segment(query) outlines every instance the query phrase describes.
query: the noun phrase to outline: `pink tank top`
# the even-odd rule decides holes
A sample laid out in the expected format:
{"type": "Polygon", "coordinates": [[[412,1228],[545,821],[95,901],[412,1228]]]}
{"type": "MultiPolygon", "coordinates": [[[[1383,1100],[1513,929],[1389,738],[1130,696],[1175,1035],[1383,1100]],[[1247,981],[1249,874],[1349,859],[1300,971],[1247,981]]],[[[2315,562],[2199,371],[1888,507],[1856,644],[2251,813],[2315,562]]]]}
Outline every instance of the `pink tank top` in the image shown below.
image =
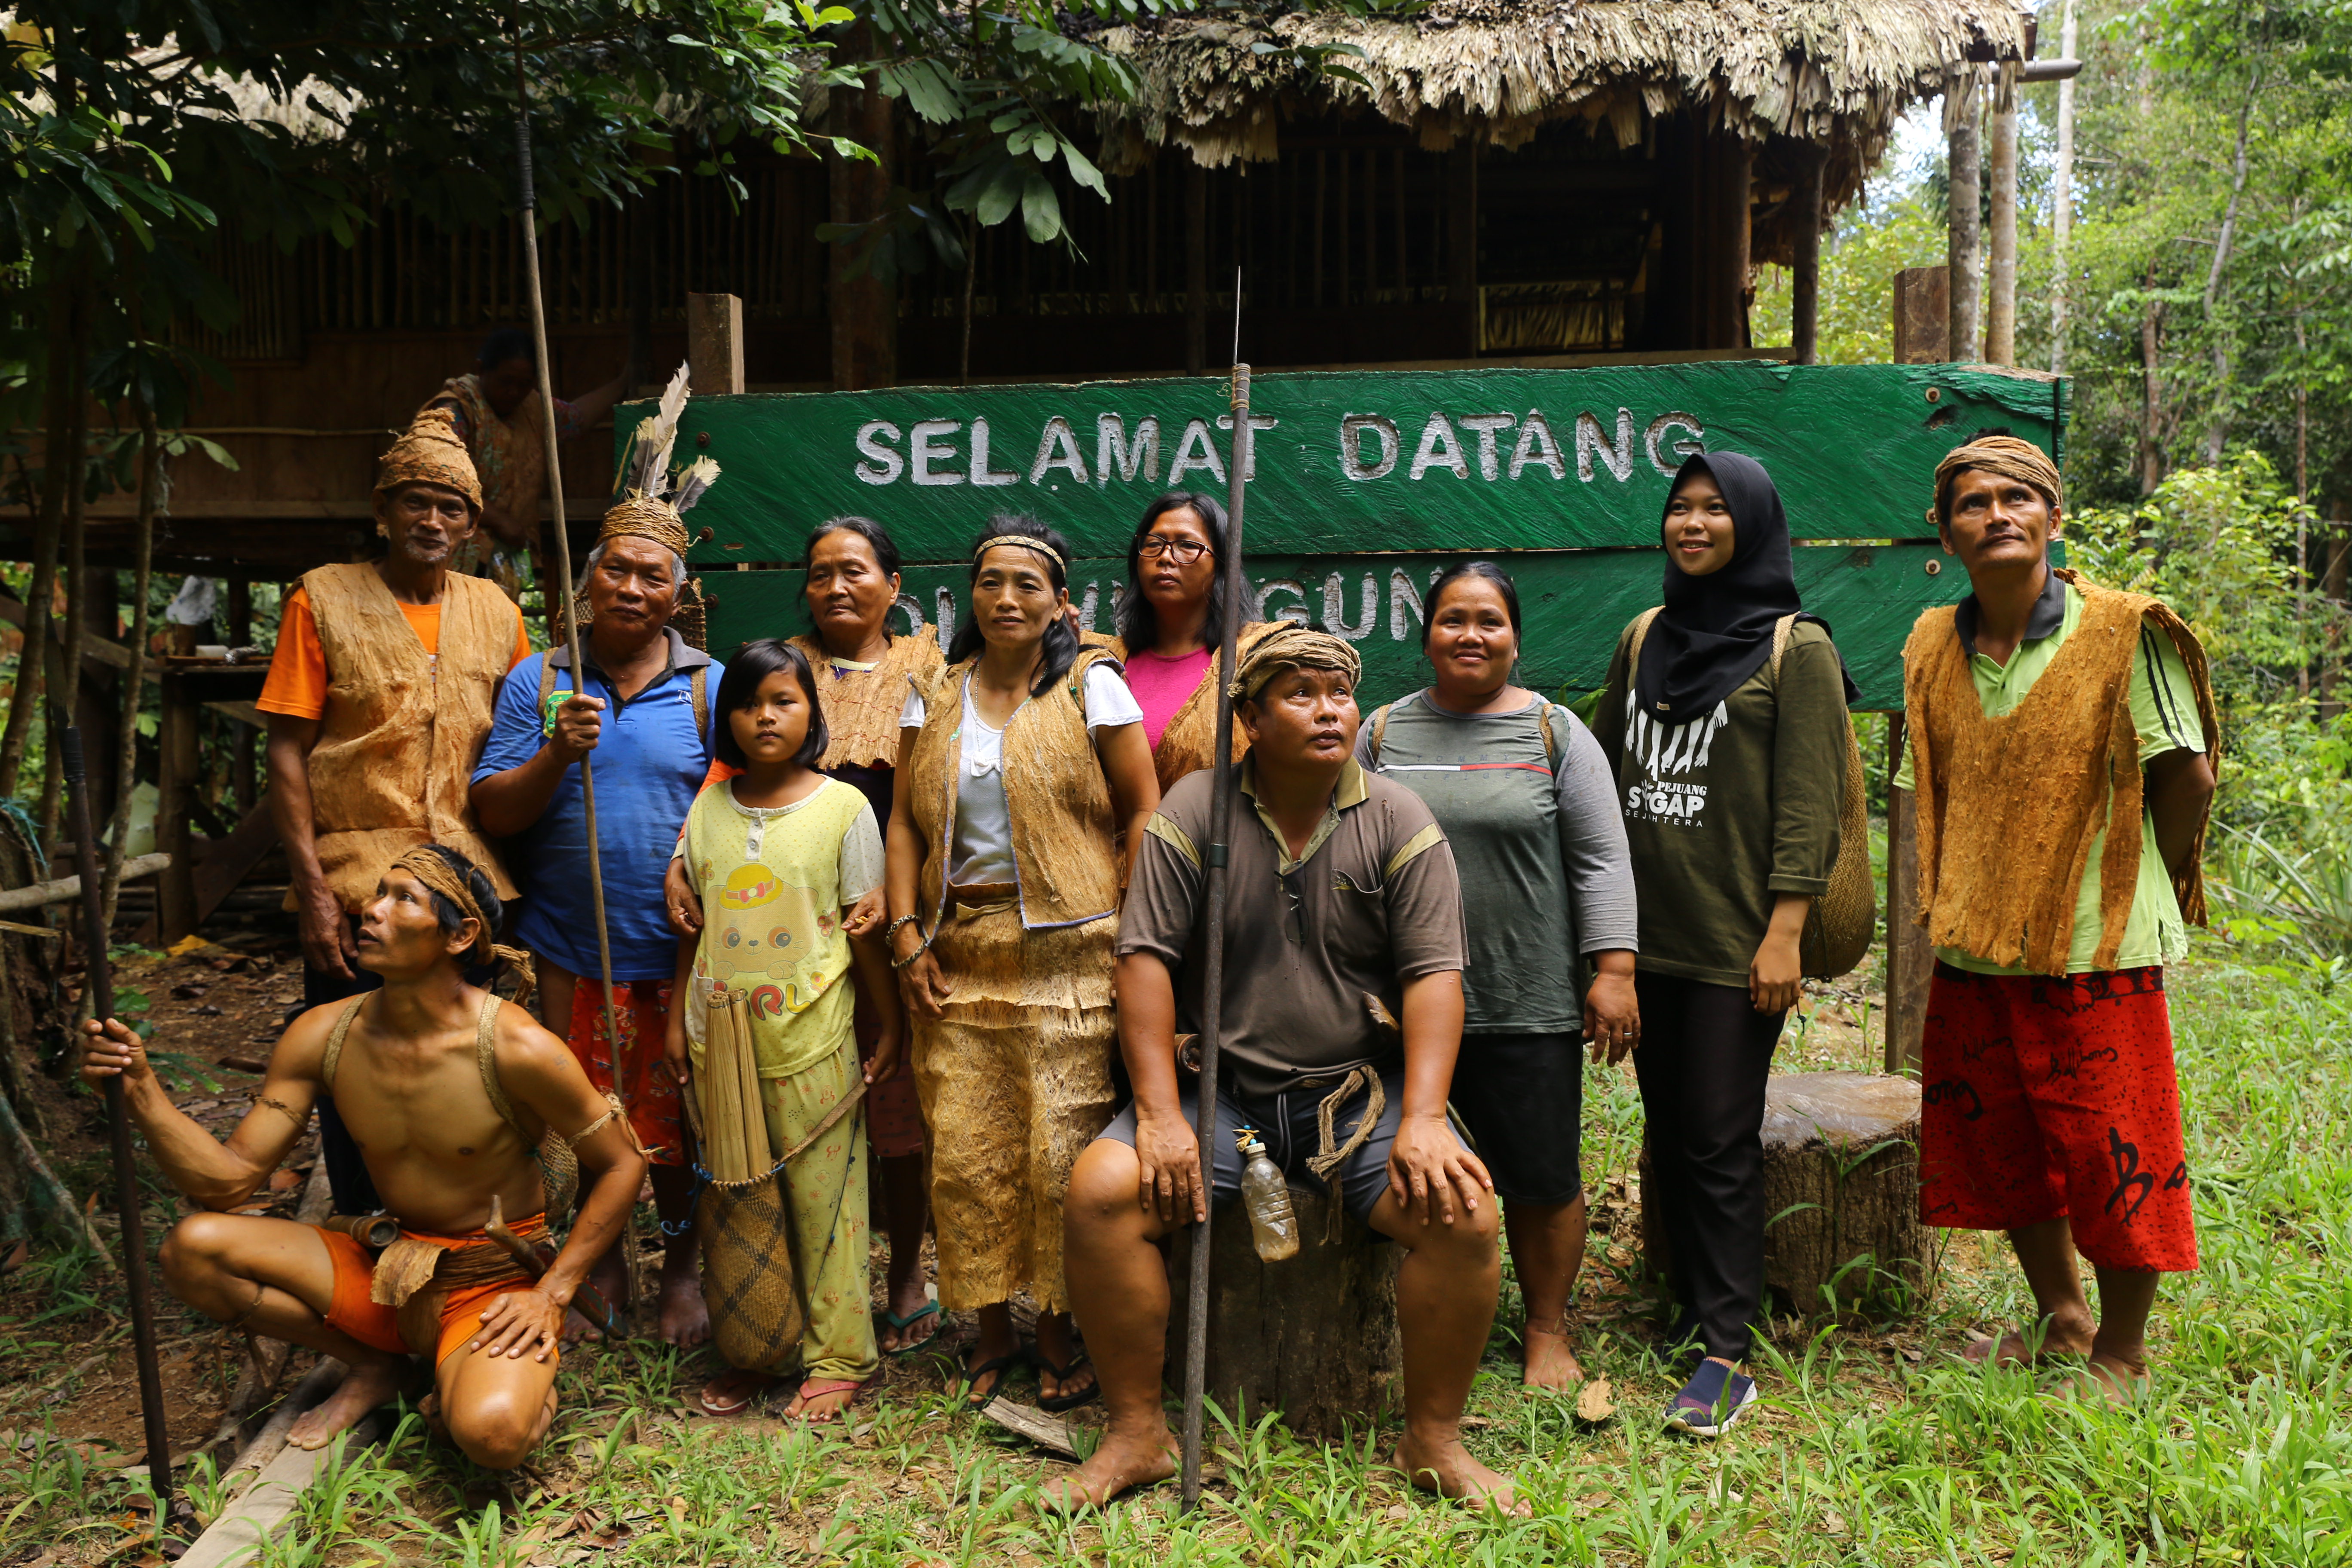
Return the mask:
{"type": "Polygon", "coordinates": [[[1214,657],[1214,650],[1202,648],[1173,659],[1147,650],[1132,654],[1125,665],[1127,682],[1143,712],[1147,741],[1155,752],[1170,722],[1195,690],[1214,657]]]}

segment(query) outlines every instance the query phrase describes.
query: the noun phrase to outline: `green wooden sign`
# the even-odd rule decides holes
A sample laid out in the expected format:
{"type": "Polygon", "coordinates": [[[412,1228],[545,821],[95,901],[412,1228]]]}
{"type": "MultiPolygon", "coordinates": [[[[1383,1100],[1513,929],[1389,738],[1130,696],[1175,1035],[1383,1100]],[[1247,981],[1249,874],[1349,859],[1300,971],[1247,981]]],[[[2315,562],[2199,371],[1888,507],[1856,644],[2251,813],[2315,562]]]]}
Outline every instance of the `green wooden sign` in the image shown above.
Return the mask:
{"type": "MultiPolygon", "coordinates": [[[[1774,474],[1788,510],[1808,606],[1828,619],[1871,708],[1900,703],[1900,643],[1919,609],[1966,591],[1927,540],[1934,463],[1961,441],[1998,428],[2059,450],[2064,383],[2042,374],[1943,365],[1801,367],[1751,362],[1576,369],[1265,374],[1255,380],[1247,545],[1261,615],[1315,620],[1355,639],[1367,656],[1369,696],[1383,698],[1410,688],[1420,641],[1420,590],[1446,561],[1496,555],[1518,577],[1527,607],[1526,679],[1550,688],[1596,686],[1623,622],[1659,597],[1659,521],[1671,476],[1690,451],[1728,448],[1758,458],[1774,474]]],[[[935,625],[962,604],[964,554],[992,512],[1022,512],[1063,531],[1080,554],[1072,592],[1097,627],[1111,630],[1127,541],[1144,505],[1171,488],[1226,494],[1231,419],[1223,379],[1164,380],[698,398],[688,405],[679,450],[714,457],[724,473],[691,518],[714,534],[692,557],[715,597],[713,650],[803,626],[795,565],[811,526],[834,514],[862,513],[889,527],[908,563],[908,607],[935,625]]],[[[639,402],[615,417],[623,437],[651,406],[639,402]]]]}

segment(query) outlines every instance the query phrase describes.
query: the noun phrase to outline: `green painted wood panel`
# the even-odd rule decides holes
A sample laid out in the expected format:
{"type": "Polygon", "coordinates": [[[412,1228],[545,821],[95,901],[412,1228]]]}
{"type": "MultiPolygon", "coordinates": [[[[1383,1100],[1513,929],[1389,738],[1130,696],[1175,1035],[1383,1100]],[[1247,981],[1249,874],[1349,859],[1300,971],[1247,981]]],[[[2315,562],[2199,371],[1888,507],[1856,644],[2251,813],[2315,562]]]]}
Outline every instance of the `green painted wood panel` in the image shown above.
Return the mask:
{"type": "MultiPolygon", "coordinates": [[[[1247,566],[1261,618],[1314,619],[1352,639],[1366,660],[1366,707],[1424,684],[1427,667],[1420,662],[1421,593],[1450,557],[1408,554],[1262,555],[1253,552],[1247,566]]],[[[1518,583],[1525,622],[1521,680],[1542,689],[1589,690],[1601,685],[1618,635],[1633,616],[1659,600],[1664,560],[1655,550],[1527,552],[1498,557],[1518,583]]],[[[1966,590],[1966,578],[1933,545],[1909,542],[1891,545],[1808,545],[1795,550],[1797,578],[1808,607],[1829,622],[1870,710],[1901,705],[1900,647],[1922,608],[1951,602],[1966,590]]],[[[712,599],[709,647],[722,658],[747,639],[807,629],[801,571],[707,572],[701,581],[712,599]]],[[[960,623],[969,591],[963,564],[909,565],[901,603],[933,625],[960,623]]],[[[1071,592],[1087,626],[1111,632],[1125,560],[1087,559],[1074,564],[1071,592]]]]}
{"type": "MultiPolygon", "coordinates": [[[[1935,461],[1967,437],[1997,427],[2055,447],[2063,384],[2045,375],[1943,365],[1796,366],[1747,362],[1647,366],[1265,374],[1255,379],[1253,416],[1261,424],[1247,522],[1254,554],[1653,546],[1671,471],[1700,447],[1749,453],[1774,472],[1799,539],[1922,538],[1935,461]]],[[[1024,510],[1065,531],[1086,557],[1120,554],[1142,505],[1170,487],[1224,492],[1228,410],[1223,379],[1164,380],[736,396],[691,400],[679,451],[715,457],[725,472],[694,516],[716,533],[695,560],[796,561],[810,526],[831,514],[865,513],[889,526],[909,562],[957,560],[992,510],[1024,510]]],[[[622,437],[651,406],[637,402],[618,411],[622,437]]]]}

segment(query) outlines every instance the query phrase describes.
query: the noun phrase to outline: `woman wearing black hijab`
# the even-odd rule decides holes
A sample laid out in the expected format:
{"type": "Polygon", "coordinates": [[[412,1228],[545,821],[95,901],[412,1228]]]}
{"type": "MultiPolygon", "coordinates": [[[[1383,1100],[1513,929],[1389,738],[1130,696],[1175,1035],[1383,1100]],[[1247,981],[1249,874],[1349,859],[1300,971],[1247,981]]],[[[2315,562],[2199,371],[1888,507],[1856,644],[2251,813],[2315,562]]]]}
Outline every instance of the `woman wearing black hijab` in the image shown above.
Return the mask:
{"type": "Polygon", "coordinates": [[[1621,638],[1591,729],[1612,767],[1630,845],[1639,906],[1641,1034],[1634,1047],[1651,1163],[1644,1200],[1659,1204],[1675,1267],[1675,1342],[1696,1341],[1701,1358],[1665,1415],[1669,1427],[1711,1437],[1727,1429],[1756,1393],[1741,1368],[1760,1307],[1765,1215],[1760,1132],[1771,1056],[1801,984],[1799,941],[1812,900],[1823,892],[1837,853],[1850,690],[1826,625],[1801,611],[1782,505],[1763,467],[1735,453],[1692,456],[1675,477],[1662,527],[1667,559],[1663,605],[1636,618],[1621,638]]]}

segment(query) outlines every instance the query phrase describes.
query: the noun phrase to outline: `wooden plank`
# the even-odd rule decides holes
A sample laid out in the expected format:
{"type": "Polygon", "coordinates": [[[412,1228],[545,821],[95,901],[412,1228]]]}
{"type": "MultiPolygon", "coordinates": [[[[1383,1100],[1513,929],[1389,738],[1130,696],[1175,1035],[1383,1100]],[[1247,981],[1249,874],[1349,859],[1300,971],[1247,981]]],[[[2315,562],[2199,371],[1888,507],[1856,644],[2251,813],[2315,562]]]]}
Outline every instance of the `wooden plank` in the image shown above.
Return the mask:
{"type": "Polygon", "coordinates": [[[731,294],[690,293],[687,296],[688,342],[690,383],[695,390],[706,395],[740,394],[745,389],[742,299],[731,294]]]}
{"type": "MultiPolygon", "coordinates": [[[[78,900],[80,896],[81,880],[78,874],[0,891],[0,912],[11,912],[78,900]]],[[[173,858],[165,852],[128,858],[123,866],[123,880],[132,880],[164,869],[173,858]]]]}
{"type": "MultiPolygon", "coordinates": [[[[1251,530],[1253,545],[1277,553],[1654,547],[1671,476],[1688,452],[1712,447],[1752,454],[1773,471],[1799,539],[1925,538],[1935,462],[1966,438],[1999,427],[2052,446],[2058,400],[2053,377],[2030,372],[1916,365],[1800,366],[1751,361],[1559,370],[1260,375],[1255,385],[1258,434],[1251,530]]],[[[1142,506],[1169,488],[1224,493],[1226,381],[1197,378],[1044,385],[914,389],[692,399],[682,421],[681,439],[727,469],[696,512],[729,561],[792,561],[814,521],[843,512],[873,516],[892,530],[908,561],[957,561],[990,511],[1017,510],[1063,531],[1087,557],[1121,553],[1142,506]]],[[[631,431],[651,405],[622,409],[615,431],[631,431]]]]}
{"type": "MultiPolygon", "coordinates": [[[[1362,706],[1388,700],[1425,682],[1427,666],[1420,664],[1421,596],[1436,573],[1457,554],[1251,555],[1254,618],[1286,617],[1318,621],[1353,641],[1366,662],[1362,706]]],[[[1488,552],[1515,575],[1525,622],[1520,680],[1530,686],[1573,695],[1600,687],[1620,631],[1635,614],[1659,602],[1666,563],[1657,550],[1488,552]]],[[[1797,580],[1809,608],[1830,623],[1869,710],[1901,705],[1901,643],[1922,609],[1953,601],[1967,589],[1965,575],[1945,570],[1938,546],[1912,542],[1890,545],[1806,545],[1794,550],[1797,580]]],[[[708,574],[702,581],[712,599],[709,646],[722,659],[751,637],[789,636],[806,628],[802,572],[781,570],[708,574]]],[[[902,585],[901,614],[919,608],[927,624],[960,625],[968,598],[967,569],[960,563],[908,566],[902,585]]],[[[1112,632],[1126,562],[1096,558],[1074,563],[1070,588],[1085,626],[1112,632]]]]}
{"type": "MultiPolygon", "coordinates": [[[[198,929],[278,842],[271,814],[271,792],[266,792],[226,838],[213,845],[194,868],[193,878],[194,922],[190,929],[198,929]]],[[[142,945],[151,945],[158,939],[157,917],[151,916],[134,938],[142,945]]]]}

